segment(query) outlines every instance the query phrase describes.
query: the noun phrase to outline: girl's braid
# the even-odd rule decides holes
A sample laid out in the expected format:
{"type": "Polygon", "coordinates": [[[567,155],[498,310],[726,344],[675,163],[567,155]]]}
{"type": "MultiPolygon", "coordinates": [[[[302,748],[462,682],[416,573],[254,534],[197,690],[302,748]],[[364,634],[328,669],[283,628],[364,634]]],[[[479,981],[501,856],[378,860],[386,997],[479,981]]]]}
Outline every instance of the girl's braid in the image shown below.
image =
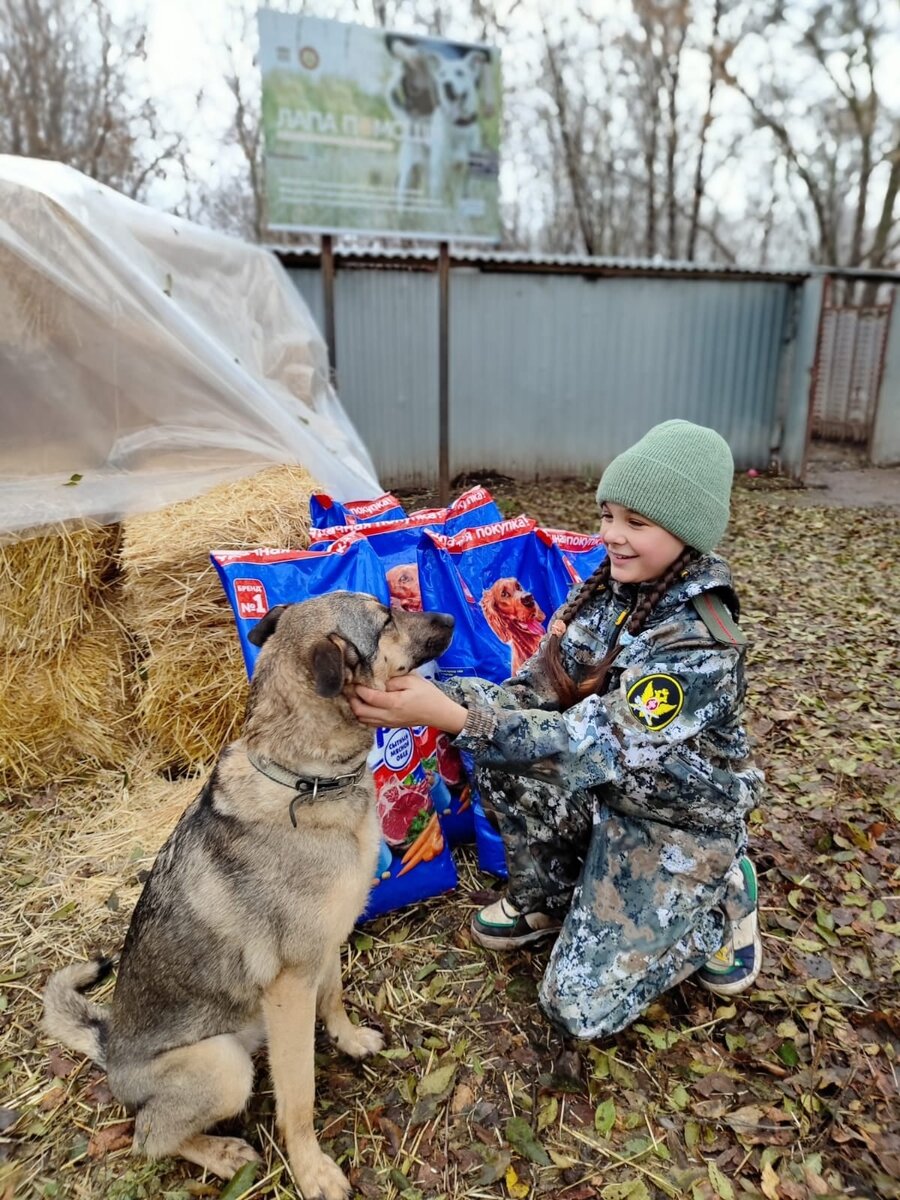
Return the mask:
{"type": "Polygon", "coordinates": [[[560,642],[566,628],[588,601],[607,587],[610,576],[610,562],[607,555],[559,612],[550,627],[548,640],[542,655],[544,664],[550,676],[551,682],[561,701],[567,707],[576,701],[576,686],[562,664],[560,642]]]}
{"type": "MultiPolygon", "coordinates": [[[[567,708],[589,695],[603,691],[611,667],[620,650],[618,640],[588,675],[577,684],[563,667],[560,646],[560,641],[566,627],[588,601],[607,585],[610,575],[610,565],[608,556],[564,607],[551,626],[550,636],[543,652],[543,661],[563,708],[567,708]]],[[[642,597],[631,614],[625,627],[631,636],[637,636],[643,629],[654,608],[682,574],[701,556],[694,548],[686,547],[667,570],[642,597]]]]}
{"type": "Polygon", "coordinates": [[[631,636],[637,636],[643,629],[653,609],[685,570],[701,556],[694,548],[686,547],[667,570],[642,597],[632,613],[625,627],[631,636]]]}

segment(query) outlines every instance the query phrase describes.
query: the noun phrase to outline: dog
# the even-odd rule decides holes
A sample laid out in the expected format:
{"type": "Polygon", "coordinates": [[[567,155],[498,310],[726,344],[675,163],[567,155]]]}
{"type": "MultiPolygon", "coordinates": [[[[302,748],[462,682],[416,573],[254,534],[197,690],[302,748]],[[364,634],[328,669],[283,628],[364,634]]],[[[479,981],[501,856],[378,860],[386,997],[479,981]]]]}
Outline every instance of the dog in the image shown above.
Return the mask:
{"type": "Polygon", "coordinates": [[[397,202],[401,209],[407,205],[412,191],[421,186],[427,166],[428,195],[431,200],[449,204],[453,209],[466,192],[470,162],[481,150],[480,115],[493,112],[493,101],[489,94],[489,54],[485,49],[473,48],[460,57],[450,57],[429,49],[427,41],[390,34],[386,36],[387,49],[399,62],[388,86],[388,102],[393,114],[404,126],[398,163],[397,202]]]}
{"type": "Polygon", "coordinates": [[[423,608],[417,565],[413,563],[404,563],[389,569],[386,574],[391,606],[400,608],[410,612],[421,612],[423,608]]]}
{"type": "Polygon", "coordinates": [[[107,1068],[110,1091],[135,1114],[134,1150],[150,1157],[178,1155],[225,1179],[258,1155],[242,1138],[208,1136],[207,1128],[242,1111],[252,1090],[252,1051],[266,1041],[280,1127],[295,1182],[305,1197],[344,1200],[351,1187],[337,1164],[320,1150],[314,1132],[314,1025],[318,1014],[340,1051],[359,1059],[375,1054],[384,1043],[380,1032],[351,1023],[342,999],[340,947],[363,908],[375,869],[380,839],[372,778],[365,765],[373,734],[353,716],[346,692],[355,682],[378,688],[446,650],[454,619],[441,613],[415,614],[387,608],[368,595],[338,591],[306,602],[273,608],[253,627],[249,638],[260,647],[241,738],[224,748],[203,788],[159,853],[133,914],[123,949],[111,1011],[90,1002],[82,993],[112,967],[106,960],[75,964],[51,975],[44,992],[44,1030],[107,1068]]]}
{"type": "Polygon", "coordinates": [[[515,675],[524,663],[536,653],[545,631],[543,627],[545,616],[531,593],[527,592],[515,578],[504,578],[496,581],[483,592],[480,606],[494,634],[503,642],[511,645],[511,674],[515,675]]]}

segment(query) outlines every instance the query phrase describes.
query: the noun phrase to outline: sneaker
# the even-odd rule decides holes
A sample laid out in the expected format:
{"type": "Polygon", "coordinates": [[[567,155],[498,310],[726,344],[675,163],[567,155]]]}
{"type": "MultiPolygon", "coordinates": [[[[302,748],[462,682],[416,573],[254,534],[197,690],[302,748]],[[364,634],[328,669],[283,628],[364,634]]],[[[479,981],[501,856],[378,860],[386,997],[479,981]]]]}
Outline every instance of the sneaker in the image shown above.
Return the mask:
{"type": "Polygon", "coordinates": [[[471,930],[474,940],[483,947],[496,950],[513,949],[559,932],[561,921],[541,912],[521,913],[505,895],[497,902],[481,910],[472,918],[471,930]]]}
{"type": "Polygon", "coordinates": [[[756,907],[758,890],[756,872],[748,857],[741,857],[729,871],[728,884],[732,890],[743,890],[755,908],[749,915],[732,924],[728,940],[697,972],[698,981],[711,992],[723,996],[734,996],[750,988],[756,980],[762,966],[762,948],[756,907]]]}

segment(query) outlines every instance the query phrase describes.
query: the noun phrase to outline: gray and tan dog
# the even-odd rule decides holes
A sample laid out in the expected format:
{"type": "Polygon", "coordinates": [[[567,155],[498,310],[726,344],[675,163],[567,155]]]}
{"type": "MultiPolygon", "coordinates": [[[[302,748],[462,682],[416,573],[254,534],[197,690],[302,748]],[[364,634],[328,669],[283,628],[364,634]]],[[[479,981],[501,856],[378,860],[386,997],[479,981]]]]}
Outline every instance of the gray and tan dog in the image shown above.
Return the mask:
{"type": "Polygon", "coordinates": [[[44,993],[44,1028],[51,1036],[107,1067],[110,1090],[136,1114],[134,1149],[151,1157],[179,1155],[225,1178],[258,1156],[246,1141],[207,1135],[207,1128],[242,1111],[252,1090],[252,1051],[267,1041],[279,1123],[296,1184],[307,1199],[342,1200],[350,1186],[335,1162],[320,1150],[314,1132],[314,1029],[317,1013],[340,1050],[359,1059],[382,1047],[381,1033],[352,1024],[342,1002],[340,947],[363,908],[373,876],[379,839],[372,778],[365,766],[373,735],[353,717],[345,692],[353,682],[379,687],[444,652],[452,635],[452,617],[387,609],[370,596],[341,592],[270,611],[250,633],[261,649],[253,678],[242,738],[223,749],[209,780],[160,851],[134,912],[122,954],[111,1012],[89,1001],[80,991],[101,979],[111,964],[98,961],[69,966],[51,976],[44,993]]]}

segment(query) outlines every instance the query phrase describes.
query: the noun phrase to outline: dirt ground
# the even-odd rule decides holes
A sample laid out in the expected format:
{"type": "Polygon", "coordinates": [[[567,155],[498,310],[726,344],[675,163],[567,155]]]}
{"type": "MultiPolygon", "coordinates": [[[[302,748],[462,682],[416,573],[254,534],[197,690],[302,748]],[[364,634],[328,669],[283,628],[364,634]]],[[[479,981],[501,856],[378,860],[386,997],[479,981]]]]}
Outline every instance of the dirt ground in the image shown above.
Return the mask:
{"type": "MultiPolygon", "coordinates": [[[[756,989],[726,1005],[689,982],[660,998],[630,1030],[564,1057],[534,1000],[547,950],[499,956],[481,952],[466,932],[471,911],[496,894],[497,881],[479,871],[471,849],[460,852],[457,891],[359,928],[345,954],[345,975],[351,1007],[388,1034],[388,1050],[360,1068],[319,1039],[316,1123],[324,1148],[337,1158],[364,1200],[527,1200],[539,1196],[565,1200],[807,1200],[846,1197],[900,1199],[900,799],[898,553],[900,546],[900,472],[878,472],[875,495],[864,467],[815,462],[810,479],[827,485],[801,490],[768,478],[737,480],[725,553],[734,569],[749,646],[747,719],[767,782],[766,802],[750,816],[751,850],[759,872],[765,961],[756,989]]],[[[140,1163],[129,1157],[129,1117],[113,1102],[101,1071],[48,1043],[39,1033],[40,993],[50,968],[95,951],[116,951],[152,857],[199,781],[149,779],[137,766],[78,789],[52,789],[0,801],[0,1200],[146,1200],[220,1196],[222,1185],[182,1162],[140,1163]]],[[[593,485],[583,480],[523,484],[497,478],[491,486],[505,513],[529,512],[548,525],[595,529],[593,485]]],[[[262,1059],[249,1111],[228,1128],[249,1137],[265,1159],[246,1200],[279,1200],[294,1195],[274,1127],[271,1085],[262,1059]]]]}
{"type": "Polygon", "coordinates": [[[877,468],[868,465],[861,450],[836,443],[814,442],[810,449],[805,482],[806,490],[797,493],[795,503],[802,505],[821,505],[847,507],[879,507],[900,508],[900,467],[877,468]]]}

